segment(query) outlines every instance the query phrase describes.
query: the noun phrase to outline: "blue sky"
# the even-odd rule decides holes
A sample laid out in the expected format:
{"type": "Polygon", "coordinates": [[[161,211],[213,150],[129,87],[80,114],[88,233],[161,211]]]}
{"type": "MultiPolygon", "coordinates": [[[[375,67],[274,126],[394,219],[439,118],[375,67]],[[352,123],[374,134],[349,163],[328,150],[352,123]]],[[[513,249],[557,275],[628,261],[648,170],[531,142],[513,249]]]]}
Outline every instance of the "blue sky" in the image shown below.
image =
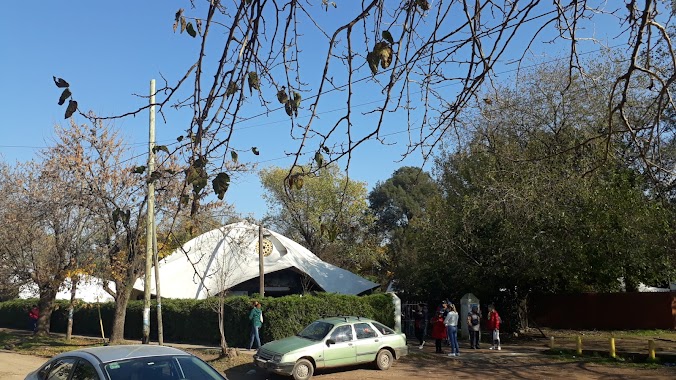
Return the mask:
{"type": "MultiPolygon", "coordinates": [[[[36,2],[16,1],[3,3],[5,17],[0,26],[0,84],[0,108],[3,137],[0,143],[0,159],[9,163],[33,159],[40,148],[53,145],[53,125],[66,123],[63,118],[64,107],[56,105],[60,90],[53,85],[52,75],[68,80],[82,110],[94,110],[99,115],[119,114],[141,106],[146,102],[132,94],[147,95],[150,79],[161,80],[160,73],[170,81],[178,77],[195,59],[196,40],[172,31],[173,18],[177,8],[190,8],[188,0],[124,1],[95,1],[76,0],[59,2],[54,1],[36,2]]],[[[365,182],[370,190],[378,180],[385,180],[399,167],[405,165],[419,166],[422,162],[419,153],[399,162],[408,138],[406,120],[400,115],[389,115],[386,128],[388,146],[374,141],[367,143],[354,153],[349,173],[351,178],[365,182]]],[[[239,160],[258,162],[261,168],[271,165],[286,167],[292,163],[284,153],[295,148],[288,134],[288,119],[283,110],[242,125],[233,143],[244,153],[250,146],[259,146],[261,156],[242,153],[239,160]]],[[[238,212],[262,217],[266,211],[258,176],[254,173],[235,177],[225,199],[234,204],[238,212]]],[[[144,113],[138,116],[115,121],[112,125],[118,129],[134,152],[141,156],[147,149],[148,115],[144,113]]],[[[185,115],[168,113],[167,124],[158,115],[157,140],[159,144],[170,144],[184,131],[185,115]]],[[[535,57],[546,52],[549,57],[556,55],[557,48],[550,46],[535,46],[535,57]]],[[[356,105],[377,99],[377,94],[362,94],[356,105]]],[[[323,108],[323,118],[330,123],[331,109],[340,108],[341,104],[323,108]]],[[[336,12],[349,7],[352,1],[336,1],[338,5],[336,12]]],[[[336,22],[327,12],[326,22],[336,22]]],[[[139,165],[145,161],[145,156],[139,158],[139,165]]],[[[313,85],[311,76],[306,78],[313,85]]]]}

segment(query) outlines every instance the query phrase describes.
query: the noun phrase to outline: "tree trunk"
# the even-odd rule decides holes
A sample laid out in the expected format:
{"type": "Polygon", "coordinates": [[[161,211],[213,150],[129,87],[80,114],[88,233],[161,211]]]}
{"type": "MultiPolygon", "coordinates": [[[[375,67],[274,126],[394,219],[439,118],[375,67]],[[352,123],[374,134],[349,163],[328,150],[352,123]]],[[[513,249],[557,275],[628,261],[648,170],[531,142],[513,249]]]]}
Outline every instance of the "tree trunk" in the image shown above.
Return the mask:
{"type": "Polygon", "coordinates": [[[518,306],[517,310],[518,320],[518,331],[526,331],[529,327],[528,308],[527,295],[526,297],[518,298],[517,300],[518,306]]]}
{"type": "Polygon", "coordinates": [[[68,313],[68,321],[66,335],[66,342],[70,342],[72,335],[73,320],[74,308],[74,304],[76,295],[76,291],[78,282],[78,276],[71,276],[71,295],[69,308],[68,313]]]}
{"type": "Polygon", "coordinates": [[[625,284],[625,292],[638,292],[639,286],[639,281],[636,281],[634,277],[630,275],[626,275],[627,271],[626,269],[625,272],[624,280],[625,284]]]}
{"type": "Polygon", "coordinates": [[[228,347],[227,340],[226,342],[224,331],[224,302],[222,298],[223,296],[219,294],[218,306],[218,310],[217,314],[218,316],[218,325],[220,336],[220,341],[221,355],[225,357],[227,355],[228,347]]]}
{"type": "Polygon", "coordinates": [[[128,302],[132,291],[132,285],[125,287],[120,283],[116,282],[117,293],[115,299],[115,309],[112,329],[110,337],[110,344],[120,344],[124,338],[124,329],[128,302]]]}
{"type": "Polygon", "coordinates": [[[39,311],[39,318],[38,318],[36,335],[44,336],[49,334],[51,317],[54,307],[54,303],[56,296],[57,288],[50,285],[46,285],[42,287],[41,286],[39,292],[40,292],[38,305],[39,311]]]}

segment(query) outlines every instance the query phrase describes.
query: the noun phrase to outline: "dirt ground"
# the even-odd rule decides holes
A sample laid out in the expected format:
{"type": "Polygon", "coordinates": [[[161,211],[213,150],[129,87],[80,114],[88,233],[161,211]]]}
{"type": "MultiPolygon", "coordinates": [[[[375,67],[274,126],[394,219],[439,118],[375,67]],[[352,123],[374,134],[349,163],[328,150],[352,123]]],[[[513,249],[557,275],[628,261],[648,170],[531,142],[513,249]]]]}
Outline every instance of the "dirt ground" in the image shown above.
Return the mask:
{"type": "MultiPolygon", "coordinates": [[[[387,371],[378,371],[369,366],[360,366],[343,369],[319,370],[315,375],[316,380],[408,380],[412,377],[423,379],[475,379],[490,378],[525,379],[676,379],[676,363],[652,366],[589,362],[587,358],[580,360],[573,358],[563,360],[544,353],[551,341],[538,335],[513,339],[504,336],[502,351],[490,351],[485,343],[480,350],[469,350],[465,341],[461,343],[461,357],[435,354],[431,340],[421,351],[412,341],[410,347],[410,355],[398,361],[387,371]]],[[[619,355],[629,352],[647,352],[647,340],[655,340],[658,352],[676,354],[676,333],[663,333],[653,336],[639,336],[614,332],[619,355]]],[[[45,358],[28,355],[22,355],[7,351],[0,351],[0,379],[19,380],[44,362],[45,358]]],[[[555,335],[555,348],[573,349],[578,335],[583,336],[583,349],[588,350],[607,350],[610,333],[597,332],[543,331],[548,336],[555,335]]],[[[241,353],[241,363],[225,371],[228,380],[252,380],[285,379],[255,369],[250,360],[252,350],[241,353]]],[[[175,345],[199,354],[199,348],[182,345],[175,345]]]]}
{"type": "MultiPolygon", "coordinates": [[[[536,335],[516,340],[505,337],[502,351],[493,351],[488,349],[489,345],[484,344],[480,350],[470,350],[465,342],[460,344],[461,353],[459,357],[449,357],[444,354],[435,354],[433,345],[430,340],[421,351],[412,341],[409,345],[410,355],[399,360],[387,371],[379,371],[369,366],[360,366],[343,369],[321,370],[314,374],[317,380],[408,380],[412,377],[426,379],[474,379],[493,378],[516,379],[569,379],[573,380],[602,379],[676,379],[676,363],[664,365],[634,365],[606,363],[601,364],[575,359],[564,360],[542,353],[549,348],[550,340],[536,335]]],[[[620,355],[631,352],[647,352],[647,341],[651,339],[656,340],[658,352],[676,353],[676,342],[671,334],[664,338],[664,334],[655,337],[636,336],[615,331],[617,350],[620,355]]],[[[584,350],[607,350],[610,333],[543,331],[548,336],[555,335],[555,347],[560,348],[575,348],[577,335],[583,335],[584,350]]],[[[250,364],[245,364],[226,370],[229,380],[247,380],[281,379],[256,369],[250,364]]]]}
{"type": "MultiPolygon", "coordinates": [[[[485,349],[469,352],[462,352],[460,357],[450,357],[433,353],[433,348],[425,347],[421,352],[414,346],[410,355],[398,361],[387,371],[379,371],[367,366],[361,366],[338,370],[324,370],[315,374],[316,380],[408,380],[413,377],[420,379],[446,379],[450,378],[463,379],[497,378],[512,379],[569,379],[573,380],[592,379],[676,379],[676,367],[643,368],[626,366],[589,364],[582,361],[563,361],[547,357],[536,352],[525,350],[515,351],[506,346],[499,352],[485,349]]],[[[0,352],[0,378],[8,380],[21,380],[28,373],[43,363],[47,359],[28,355],[21,355],[9,352],[0,352]]],[[[226,371],[226,375],[229,380],[251,380],[280,379],[281,377],[269,375],[262,371],[256,371],[252,364],[244,364],[226,371]]]]}
{"type": "MultiPolygon", "coordinates": [[[[600,379],[676,379],[676,367],[641,368],[625,366],[589,364],[582,361],[562,361],[531,352],[513,352],[506,348],[499,352],[484,350],[476,352],[463,353],[457,358],[433,353],[433,349],[425,352],[416,352],[398,361],[388,371],[380,371],[367,366],[352,367],[348,369],[318,371],[314,377],[318,380],[407,380],[412,378],[423,379],[484,379],[491,378],[514,379],[569,379],[573,380],[600,379]]],[[[245,365],[226,371],[229,380],[249,380],[280,379],[280,377],[268,375],[261,371],[251,372],[254,366],[245,365]]]]}
{"type": "Polygon", "coordinates": [[[0,379],[7,380],[20,380],[24,379],[26,375],[34,370],[44,363],[48,359],[29,355],[23,355],[14,353],[7,351],[0,351],[0,379]]]}

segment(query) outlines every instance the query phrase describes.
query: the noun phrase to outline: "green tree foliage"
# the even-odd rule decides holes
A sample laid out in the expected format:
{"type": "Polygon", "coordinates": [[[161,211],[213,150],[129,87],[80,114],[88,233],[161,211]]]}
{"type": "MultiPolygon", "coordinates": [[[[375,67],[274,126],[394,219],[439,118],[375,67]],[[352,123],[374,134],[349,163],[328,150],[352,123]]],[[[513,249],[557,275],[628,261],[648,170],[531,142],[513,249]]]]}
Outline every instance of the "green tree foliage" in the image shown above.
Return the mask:
{"type": "Polygon", "coordinates": [[[369,194],[369,206],[376,218],[376,226],[373,230],[385,245],[387,252],[386,260],[383,264],[389,277],[396,272],[401,256],[410,254],[415,249],[411,243],[411,235],[408,227],[411,222],[425,213],[428,205],[435,197],[440,195],[440,189],[428,173],[419,168],[407,166],[397,169],[390,178],[382,182],[378,182],[374,188],[369,194]]]}
{"type": "MultiPolygon", "coordinates": [[[[443,154],[436,162],[445,197],[431,205],[423,220],[413,226],[417,233],[417,255],[407,256],[404,266],[416,270],[396,273],[403,287],[416,294],[432,289],[448,289],[456,295],[471,291],[487,300],[506,294],[513,300],[523,300],[532,292],[616,291],[621,288],[620,278],[624,278],[628,290],[634,290],[639,281],[650,284],[673,278],[676,266],[674,210],[657,197],[645,175],[621,154],[626,151],[626,140],[621,134],[598,140],[599,127],[608,113],[603,112],[605,99],[600,95],[608,82],[598,81],[591,86],[581,78],[569,84],[558,67],[550,67],[523,77],[518,89],[498,89],[489,105],[486,101],[476,114],[466,115],[472,132],[468,134],[467,148],[443,154]]],[[[632,116],[634,123],[639,123],[641,118],[632,116]]]]}
{"type": "Polygon", "coordinates": [[[260,174],[261,182],[266,191],[264,195],[270,211],[266,218],[272,228],[299,242],[322,259],[342,267],[360,272],[371,269],[376,262],[380,251],[375,242],[368,234],[368,228],[373,222],[366,201],[367,192],[365,183],[351,180],[342,173],[336,165],[327,165],[318,172],[312,174],[309,167],[296,166],[292,170],[275,167],[262,170],[260,174]],[[297,185],[302,179],[302,186],[297,185]],[[295,182],[289,182],[292,177],[295,182]]]}
{"type": "Polygon", "coordinates": [[[398,169],[387,180],[377,183],[369,195],[369,204],[376,217],[379,229],[383,231],[393,231],[400,227],[406,227],[412,219],[421,215],[425,210],[427,202],[438,194],[438,187],[429,174],[420,168],[406,166],[398,169]]]}

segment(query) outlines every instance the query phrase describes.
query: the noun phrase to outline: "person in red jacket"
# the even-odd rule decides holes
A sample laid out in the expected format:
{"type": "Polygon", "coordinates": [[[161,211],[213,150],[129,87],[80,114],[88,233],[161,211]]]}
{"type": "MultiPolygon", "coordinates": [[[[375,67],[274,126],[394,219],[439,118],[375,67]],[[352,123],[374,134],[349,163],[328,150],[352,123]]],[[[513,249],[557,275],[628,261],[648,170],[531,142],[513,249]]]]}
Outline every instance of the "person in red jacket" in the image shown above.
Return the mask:
{"type": "Polygon", "coordinates": [[[31,327],[33,332],[37,332],[37,322],[39,318],[39,310],[37,306],[33,304],[33,306],[29,312],[30,327],[31,327]]]}
{"type": "Polygon", "coordinates": [[[432,329],[432,336],[435,340],[436,349],[435,353],[443,353],[442,348],[442,341],[445,341],[447,339],[446,328],[442,311],[440,311],[431,319],[432,329]]]}
{"type": "Polygon", "coordinates": [[[489,305],[488,321],[487,325],[488,329],[492,331],[492,341],[493,345],[489,348],[492,350],[501,350],[499,332],[501,322],[501,318],[493,305],[489,305]]]}

